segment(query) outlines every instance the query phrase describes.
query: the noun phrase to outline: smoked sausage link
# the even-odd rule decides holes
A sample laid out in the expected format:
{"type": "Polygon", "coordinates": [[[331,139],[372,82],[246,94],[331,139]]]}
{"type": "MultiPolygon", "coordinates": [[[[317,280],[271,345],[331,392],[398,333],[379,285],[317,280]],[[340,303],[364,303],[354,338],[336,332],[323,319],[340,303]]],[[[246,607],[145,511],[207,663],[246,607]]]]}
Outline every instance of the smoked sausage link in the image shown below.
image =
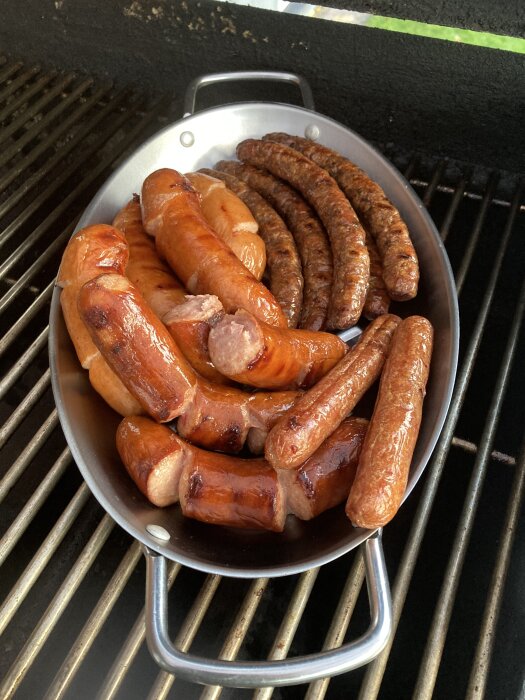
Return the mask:
{"type": "Polygon", "coordinates": [[[379,376],[388,353],[392,336],[401,319],[396,316],[388,314],[376,319],[368,326],[355,346],[348,351],[344,358],[313,387],[303,394],[286,414],[278,420],[268,435],[265,447],[265,457],[276,468],[293,469],[308,459],[323,442],[341,423],[354,407],[363,395],[379,376]]]}
{"type": "Polygon", "coordinates": [[[294,388],[305,388],[311,386],[329,371],[343,356],[347,350],[346,344],[335,335],[318,331],[276,328],[257,320],[253,315],[241,310],[234,315],[227,315],[212,328],[209,335],[208,343],[211,360],[219,372],[238,382],[256,387],[271,389],[294,388]]]}
{"type": "Polygon", "coordinates": [[[331,243],[333,258],[333,282],[328,319],[328,329],[343,329],[355,325],[360,317],[367,294],[369,275],[369,257],[365,242],[365,233],[353,208],[333,178],[321,167],[297,151],[287,146],[277,143],[248,139],[237,145],[237,155],[239,159],[257,167],[265,168],[275,175],[285,180],[301,192],[313,207],[327,230],[331,243]]]}
{"type": "Polygon", "coordinates": [[[323,168],[336,180],[356,211],[363,224],[376,241],[382,259],[384,280],[391,298],[398,301],[408,300],[416,297],[419,279],[419,269],[417,256],[406,225],[395,206],[389,201],[381,187],[356,165],[333,150],[304,138],[281,133],[267,134],[263,139],[293,147],[323,168]]]}
{"type": "Polygon", "coordinates": [[[413,316],[404,320],[399,326],[394,335],[389,356],[385,364],[380,383],[379,391],[369,428],[361,454],[355,481],[351,489],[346,506],[346,514],[355,526],[367,528],[381,527],[391,520],[401,504],[406,487],[411,460],[416,443],[422,416],[422,409],[432,352],[433,330],[429,320],[419,316],[413,316]]]}
{"type": "Polygon", "coordinates": [[[141,201],[144,229],[151,235],[155,237],[157,248],[189,291],[196,294],[214,294],[219,298],[227,312],[234,312],[241,307],[272,325],[287,327],[287,321],[277,302],[268,289],[253,276],[228,247],[212,230],[200,212],[198,195],[187,179],[175,170],[161,169],[148,176],[143,184],[141,201]]]}
{"type": "Polygon", "coordinates": [[[196,377],[167,330],[147,305],[134,285],[124,275],[106,274],[87,282],[80,291],[78,301],[79,312],[90,333],[95,344],[110,366],[133,396],[137,399],[147,413],[160,422],[166,422],[181,414],[187,407],[195,393],[196,377]]]}

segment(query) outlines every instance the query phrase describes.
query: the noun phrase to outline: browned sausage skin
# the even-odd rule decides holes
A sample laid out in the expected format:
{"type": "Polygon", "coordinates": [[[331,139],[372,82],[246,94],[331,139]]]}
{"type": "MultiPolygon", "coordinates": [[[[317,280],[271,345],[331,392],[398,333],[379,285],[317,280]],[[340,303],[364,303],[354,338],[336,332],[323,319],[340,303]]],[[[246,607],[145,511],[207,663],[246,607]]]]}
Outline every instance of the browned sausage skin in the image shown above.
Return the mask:
{"type": "Polygon", "coordinates": [[[369,258],[365,243],[365,234],[354,210],[334,179],[323,169],[307,158],[293,149],[277,143],[248,139],[237,146],[237,154],[239,159],[257,167],[266,168],[273,174],[287,181],[302,193],[316,211],[328,232],[332,248],[334,269],[333,274],[333,284],[327,325],[331,329],[342,329],[355,325],[361,315],[367,292],[369,275],[369,258]]]}
{"type": "Polygon", "coordinates": [[[303,520],[309,520],[346,500],[354,478],[361,449],[369,423],[366,419],[351,417],[342,422],[340,426],[327,438],[314,454],[296,469],[290,470],[278,470],[279,476],[287,494],[288,511],[303,520]]]}
{"type": "Polygon", "coordinates": [[[419,430],[432,350],[433,330],[429,321],[423,317],[413,316],[406,319],[400,324],[393,337],[390,353],[383,371],[376,403],[359,462],[357,474],[346,505],[346,513],[354,525],[366,528],[381,527],[391,520],[400,506],[406,487],[410,465],[419,430]]]}
{"type": "Polygon", "coordinates": [[[245,308],[259,318],[273,325],[287,326],[287,322],[275,298],[244,266],[227,246],[218,238],[200,212],[198,196],[188,180],[175,170],[161,169],[148,176],[143,184],[141,202],[144,227],[149,234],[155,237],[157,248],[189,291],[198,294],[214,294],[219,298],[227,312],[233,312],[240,308],[245,308]]]}
{"type": "Polygon", "coordinates": [[[298,399],[290,411],[277,421],[267,437],[265,448],[265,457],[275,467],[290,469],[296,467],[306,460],[340,424],[379,376],[388,352],[392,336],[400,320],[396,315],[384,315],[374,320],[366,329],[358,342],[334,368],[313,387],[298,399]]]}
{"type": "Polygon", "coordinates": [[[230,174],[242,180],[267,200],[283,218],[294,238],[301,261],[304,281],[302,310],[298,328],[311,330],[321,330],[325,327],[330,297],[333,274],[332,253],[327,235],[319,219],[314,211],[294,189],[268,172],[246,164],[234,161],[220,161],[216,166],[217,170],[230,174]]]}
{"type": "Polygon", "coordinates": [[[366,233],[366,243],[370,259],[370,269],[369,286],[363,310],[363,316],[369,320],[373,319],[388,312],[390,304],[390,298],[387,291],[383,277],[382,264],[376,244],[367,230],[366,233]]]}
{"type": "Polygon", "coordinates": [[[60,300],[66,326],[82,366],[89,371],[89,379],[92,386],[113,409],[122,415],[134,415],[142,413],[141,405],[130,393],[118,377],[109,367],[94,344],[89,332],[81,318],[77,306],[79,291],[86,282],[105,272],[124,273],[128,260],[128,247],[122,233],[113,227],[104,224],[90,226],[79,231],[71,238],[63,255],[57,279],[57,285],[62,287],[60,300]]]}
{"type": "Polygon", "coordinates": [[[259,281],[262,277],[266,266],[266,252],[264,242],[258,234],[258,225],[248,208],[240,198],[224,185],[223,181],[203,173],[187,173],[186,176],[201,196],[200,206],[204,217],[216,233],[232,250],[239,259],[259,281]]]}
{"type": "Polygon", "coordinates": [[[364,225],[376,241],[382,259],[384,280],[391,298],[401,302],[416,297],[419,278],[419,268],[417,258],[407,227],[396,208],[387,198],[382,188],[353,163],[331,149],[303,138],[281,133],[272,133],[263,138],[295,148],[320,166],[326,169],[337,182],[352,204],[364,225]]]}
{"type": "Polygon", "coordinates": [[[346,352],[347,345],[335,335],[318,331],[276,328],[263,323],[247,312],[240,309],[235,315],[227,315],[212,328],[208,340],[210,356],[215,367],[223,374],[238,382],[261,388],[273,389],[292,388],[305,388],[311,386],[340,360],[346,352]]]}
{"type": "Polygon", "coordinates": [[[259,225],[259,233],[265,244],[267,261],[266,275],[268,276],[270,289],[279,303],[288,321],[288,326],[292,328],[296,327],[301,313],[303,289],[303,279],[301,265],[296,246],[292,235],[281,218],[269,204],[256,192],[249,187],[241,180],[229,174],[209,169],[203,169],[199,172],[211,175],[224,181],[229,189],[233,191],[249,208],[259,225]]]}
{"type": "Polygon", "coordinates": [[[91,335],[94,342],[108,363],[131,393],[139,402],[147,413],[160,422],[167,422],[179,415],[187,408],[195,393],[196,377],[167,330],[146,303],[134,285],[124,275],[106,274],[98,277],[85,284],[79,292],[78,303],[79,312],[91,335]]]}

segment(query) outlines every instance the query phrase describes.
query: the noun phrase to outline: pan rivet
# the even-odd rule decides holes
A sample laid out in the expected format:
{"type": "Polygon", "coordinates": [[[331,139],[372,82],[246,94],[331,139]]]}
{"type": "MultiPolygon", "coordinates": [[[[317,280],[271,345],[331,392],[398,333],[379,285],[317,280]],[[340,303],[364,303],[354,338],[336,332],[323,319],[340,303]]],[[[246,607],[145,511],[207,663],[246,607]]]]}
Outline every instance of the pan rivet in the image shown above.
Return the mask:
{"type": "Polygon", "coordinates": [[[305,132],[306,139],[307,138],[312,140],[316,140],[319,138],[320,132],[319,127],[313,124],[306,127],[305,132]]]}
{"type": "Polygon", "coordinates": [[[193,145],[195,141],[195,138],[193,133],[189,131],[184,131],[186,132],[182,132],[180,136],[180,140],[181,144],[185,147],[189,147],[193,145]]]}
{"type": "Polygon", "coordinates": [[[166,529],[161,526],[153,524],[146,525],[147,532],[154,537],[159,540],[168,541],[170,538],[170,534],[166,529]]]}

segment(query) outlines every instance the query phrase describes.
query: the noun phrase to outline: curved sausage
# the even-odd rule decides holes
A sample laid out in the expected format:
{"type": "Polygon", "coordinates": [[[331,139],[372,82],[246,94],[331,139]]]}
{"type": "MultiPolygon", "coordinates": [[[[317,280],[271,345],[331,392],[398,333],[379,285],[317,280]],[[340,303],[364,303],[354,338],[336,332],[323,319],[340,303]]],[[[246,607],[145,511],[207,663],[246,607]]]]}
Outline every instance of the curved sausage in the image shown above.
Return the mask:
{"type": "Polygon", "coordinates": [[[403,301],[414,298],[417,294],[419,271],[417,256],[406,225],[395,206],[389,201],[381,187],[352,162],[329,148],[300,137],[279,133],[273,133],[263,137],[269,141],[285,144],[299,151],[330,173],[337,182],[350,201],[364,225],[376,241],[382,259],[384,280],[391,298],[398,301],[403,301]]]}
{"type": "Polygon", "coordinates": [[[264,242],[257,233],[258,225],[247,206],[220,180],[202,173],[186,173],[185,175],[201,197],[200,207],[203,215],[214,231],[231,249],[240,260],[259,281],[262,276],[266,266],[266,252],[264,242]]]}
{"type": "Polygon", "coordinates": [[[235,311],[239,308],[245,308],[259,318],[273,325],[287,326],[286,319],[273,295],[242,264],[228,247],[217,237],[200,212],[198,196],[188,180],[175,170],[161,169],[148,176],[143,184],[141,202],[144,227],[149,234],[155,237],[157,248],[190,292],[200,294],[215,294],[222,302],[227,312],[235,311]]]}
{"type": "Polygon", "coordinates": [[[410,465],[421,422],[422,408],[432,352],[433,330],[429,321],[423,317],[413,316],[402,321],[394,335],[389,356],[383,370],[378,394],[368,433],[360,457],[356,478],[350,492],[346,507],[346,514],[355,526],[367,528],[381,527],[391,520],[400,506],[406,487],[410,465]]]}
{"type": "Polygon", "coordinates": [[[279,303],[288,321],[288,326],[292,328],[297,326],[301,311],[303,288],[303,279],[301,265],[296,246],[292,235],[281,218],[269,204],[256,192],[250,188],[242,181],[226,173],[203,168],[200,172],[211,175],[224,181],[229,189],[233,191],[249,208],[259,225],[259,233],[265,244],[267,260],[267,268],[266,273],[269,278],[269,288],[279,303]]]}
{"type": "Polygon", "coordinates": [[[222,383],[229,383],[213,366],[210,360],[207,345],[207,337],[212,323],[224,315],[224,310],[217,297],[209,295],[189,296],[171,271],[159,257],[153,240],[145,232],[142,223],[139,198],[135,196],[116,216],[113,224],[125,235],[129,248],[129,259],[126,269],[126,275],[137,288],[147,303],[158,317],[167,327],[183,354],[194,369],[205,378],[222,383]]]}
{"type": "Polygon", "coordinates": [[[303,520],[309,520],[346,500],[355,476],[358,460],[368,426],[368,421],[362,418],[350,417],[342,422],[340,426],[329,436],[310,458],[294,470],[278,470],[280,480],[287,494],[288,511],[303,520]]]}
{"type": "Polygon", "coordinates": [[[302,308],[298,328],[320,331],[325,327],[330,297],[333,273],[332,254],[329,241],[321,223],[313,210],[295,190],[285,183],[267,172],[246,164],[234,161],[221,161],[215,165],[216,169],[239,178],[266,199],[284,220],[294,238],[301,261],[304,283],[302,308]]]}
{"type": "Polygon", "coordinates": [[[104,274],[86,283],[79,292],[78,305],[80,315],[88,329],[94,342],[110,366],[133,396],[137,399],[146,412],[160,422],[166,422],[181,414],[189,405],[195,392],[196,377],[167,330],[146,303],[134,285],[121,274],[104,274]]]}
{"type": "Polygon", "coordinates": [[[209,334],[208,343],[211,360],[219,372],[238,382],[256,387],[269,389],[296,388],[305,388],[311,386],[329,371],[343,356],[347,350],[346,343],[333,334],[316,331],[277,328],[264,323],[242,309],[234,315],[227,315],[214,326],[209,334]]]}
{"type": "Polygon", "coordinates": [[[293,149],[278,143],[249,139],[237,145],[237,155],[239,159],[257,167],[267,168],[272,174],[285,180],[301,192],[314,208],[327,230],[331,243],[333,258],[333,282],[327,326],[331,329],[344,329],[356,324],[361,314],[367,293],[369,274],[369,258],[365,243],[365,233],[351,205],[332,177],[324,170],[307,158],[293,149]]]}
{"type": "Polygon", "coordinates": [[[379,376],[388,352],[392,336],[400,321],[399,317],[392,315],[384,315],[374,320],[363,333],[358,342],[334,368],[313,387],[297,400],[292,409],[278,420],[268,435],[265,448],[265,457],[275,467],[290,469],[296,467],[310,457],[328,436],[337,428],[363,395],[379,376]]]}
{"type": "Polygon", "coordinates": [[[369,321],[381,315],[388,313],[390,302],[390,298],[387,291],[383,277],[382,264],[376,244],[367,230],[366,233],[366,243],[370,259],[370,269],[369,286],[363,310],[363,314],[369,321]]]}
{"type": "Polygon", "coordinates": [[[94,344],[88,330],[80,317],[77,306],[79,292],[84,283],[105,272],[124,272],[128,259],[128,248],[122,233],[113,227],[104,224],[87,227],[79,231],[70,239],[63,255],[57,279],[57,285],[61,287],[60,302],[67,329],[82,367],[89,370],[89,379],[92,386],[113,409],[124,416],[143,413],[141,406],[125,387],[117,376],[109,367],[94,344]]]}

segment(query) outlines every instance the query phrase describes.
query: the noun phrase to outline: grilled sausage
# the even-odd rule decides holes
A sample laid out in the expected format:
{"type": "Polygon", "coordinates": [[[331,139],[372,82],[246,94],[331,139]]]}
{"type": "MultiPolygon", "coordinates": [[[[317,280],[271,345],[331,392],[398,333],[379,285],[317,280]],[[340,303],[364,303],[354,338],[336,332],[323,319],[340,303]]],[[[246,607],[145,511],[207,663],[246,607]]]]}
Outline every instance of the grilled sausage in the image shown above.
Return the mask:
{"type": "Polygon", "coordinates": [[[363,310],[363,314],[369,321],[381,315],[388,313],[390,302],[390,298],[386,289],[382,271],[382,263],[375,242],[367,230],[366,233],[366,243],[370,259],[370,267],[369,286],[363,310]]]}
{"type": "Polygon", "coordinates": [[[201,212],[214,231],[231,249],[240,260],[259,281],[262,276],[266,266],[266,252],[264,242],[257,233],[258,225],[247,206],[229,189],[225,185],[223,181],[201,173],[186,173],[186,177],[201,196],[201,212]]]}
{"type": "Polygon", "coordinates": [[[102,224],[87,227],[77,232],[70,240],[64,252],[57,278],[57,285],[61,287],[60,301],[67,329],[82,367],[89,370],[89,378],[92,386],[112,408],[122,415],[133,415],[142,413],[141,406],[125,387],[117,376],[109,367],[94,344],[88,330],[80,317],[77,306],[78,294],[84,283],[105,272],[124,272],[128,259],[128,248],[122,233],[113,227],[102,224]]]}
{"type": "Polygon", "coordinates": [[[287,494],[287,510],[303,520],[309,520],[346,500],[355,475],[359,456],[369,422],[363,418],[350,417],[342,422],[340,426],[323,443],[310,458],[294,470],[278,470],[279,476],[287,494]]]}
{"type": "Polygon", "coordinates": [[[209,523],[229,526],[283,531],[287,511],[306,521],[344,501],[351,485],[368,421],[358,418],[347,419],[310,459],[296,471],[276,471],[263,459],[243,459],[211,453],[194,447],[178,437],[169,428],[142,417],[133,417],[122,420],[118,428],[116,440],[118,451],[129,475],[143,494],[155,505],[162,507],[180,502],[184,515],[209,523]]]}
{"type": "Polygon", "coordinates": [[[374,320],[363,333],[359,341],[334,368],[313,387],[297,400],[293,407],[283,417],[278,420],[268,435],[265,448],[265,456],[272,466],[287,469],[295,468],[309,458],[322,443],[340,424],[379,375],[387,355],[392,336],[400,320],[397,316],[385,315],[374,320]]]}
{"type": "Polygon", "coordinates": [[[178,421],[177,428],[179,434],[187,440],[207,449],[237,454],[243,448],[251,427],[268,431],[279,417],[283,415],[292,405],[298,394],[292,391],[248,393],[233,387],[220,386],[210,382],[200,381],[193,400],[178,421]]]}
{"type": "Polygon", "coordinates": [[[259,194],[250,188],[242,181],[228,174],[214,170],[202,169],[201,172],[211,175],[224,181],[229,189],[233,191],[249,208],[259,225],[259,233],[265,244],[267,260],[267,274],[269,278],[269,288],[279,303],[288,321],[288,327],[296,327],[301,313],[303,286],[303,279],[300,260],[293,237],[283,220],[259,194]]]}
{"type": "Polygon", "coordinates": [[[356,478],[350,492],[346,507],[346,513],[354,525],[366,528],[380,528],[392,519],[401,504],[406,487],[410,465],[419,430],[432,350],[433,330],[429,321],[423,317],[413,316],[404,320],[397,329],[392,340],[391,349],[382,374],[379,391],[369,429],[360,457],[356,478]]]}
{"type": "Polygon", "coordinates": [[[91,335],[94,342],[110,366],[148,414],[160,422],[166,422],[181,414],[192,400],[196,386],[196,377],[167,330],[147,305],[134,285],[121,274],[104,274],[86,283],[79,292],[78,301],[79,312],[91,335]]]}
{"type": "Polygon", "coordinates": [[[227,312],[233,312],[240,308],[245,308],[259,318],[273,325],[287,326],[287,322],[275,298],[242,264],[228,247],[217,237],[200,212],[198,196],[188,180],[175,170],[161,169],[148,176],[143,184],[141,202],[144,227],[149,234],[155,237],[157,248],[189,291],[198,294],[214,294],[219,298],[227,312]]]}
{"type": "Polygon", "coordinates": [[[238,382],[260,388],[277,389],[292,387],[305,388],[311,386],[331,369],[345,354],[347,347],[343,341],[333,334],[316,331],[277,328],[264,323],[257,319],[253,315],[241,310],[234,315],[227,315],[211,329],[208,341],[210,356],[214,365],[221,373],[238,382]]]}
{"type": "Polygon", "coordinates": [[[298,189],[314,208],[329,234],[333,257],[333,282],[327,326],[331,329],[343,329],[356,324],[361,314],[367,293],[369,274],[369,258],[365,243],[365,234],[355,212],[333,178],[324,170],[307,158],[293,149],[280,144],[250,139],[238,144],[237,153],[239,159],[257,167],[266,168],[273,174],[285,180],[298,189]]]}
{"type": "Polygon", "coordinates": [[[142,493],[156,506],[163,507],[179,502],[179,483],[183,464],[186,458],[186,445],[169,427],[157,423],[146,417],[134,417],[121,421],[117,430],[116,439],[117,450],[128,473],[142,493]]]}
{"type": "Polygon", "coordinates": [[[283,219],[294,238],[301,261],[304,283],[302,308],[298,328],[320,331],[325,327],[331,289],[333,273],[332,255],[329,241],[321,223],[313,210],[297,192],[282,181],[267,172],[246,164],[234,161],[221,161],[215,165],[216,169],[239,178],[266,199],[283,219]]]}
{"type": "Polygon", "coordinates": [[[114,225],[125,235],[129,248],[129,259],[126,269],[126,275],[137,288],[153,311],[165,324],[191,366],[201,375],[207,379],[221,383],[229,383],[213,366],[210,360],[207,345],[210,324],[216,321],[224,314],[224,310],[217,297],[210,295],[189,296],[172,272],[159,257],[154,242],[145,232],[142,223],[139,198],[135,197],[115,216],[114,225]]]}
{"type": "Polygon", "coordinates": [[[220,384],[230,384],[229,380],[216,369],[210,358],[208,347],[208,339],[211,328],[224,316],[224,309],[218,298],[213,295],[198,295],[194,296],[187,296],[185,302],[175,307],[163,317],[163,321],[190,364],[202,377],[220,384]]]}
{"type": "Polygon", "coordinates": [[[419,269],[416,252],[411,241],[407,227],[394,205],[389,201],[381,187],[353,163],[331,149],[303,138],[280,133],[272,133],[263,138],[295,148],[327,171],[337,182],[350,201],[364,225],[376,241],[382,259],[384,280],[391,298],[399,302],[416,297],[419,278],[419,269]]]}

